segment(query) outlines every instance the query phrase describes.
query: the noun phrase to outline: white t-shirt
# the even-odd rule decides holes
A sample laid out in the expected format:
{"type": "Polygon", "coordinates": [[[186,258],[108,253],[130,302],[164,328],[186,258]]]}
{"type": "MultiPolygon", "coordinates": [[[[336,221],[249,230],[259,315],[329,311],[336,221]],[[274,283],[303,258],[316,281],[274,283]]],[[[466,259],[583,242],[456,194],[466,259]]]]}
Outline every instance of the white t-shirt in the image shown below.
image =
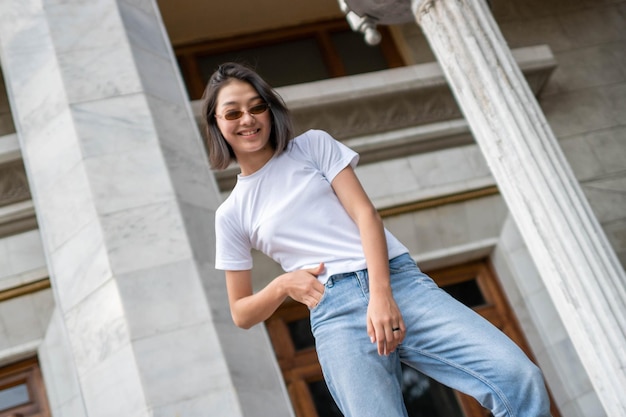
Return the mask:
{"type": "MultiPolygon", "coordinates": [[[[358,154],[334,139],[328,133],[318,130],[309,130],[291,141],[284,152],[268,161],[264,167],[249,176],[239,176],[235,189],[216,211],[216,268],[226,270],[252,270],[252,247],[273,258],[287,272],[316,266],[323,261],[327,269],[318,278],[323,283],[333,274],[356,271],[366,268],[359,230],[344,208],[331,187],[331,183],[335,176],[348,165],[355,167],[358,161],[358,154]]],[[[395,237],[385,230],[390,259],[409,251],[395,237]]]]}

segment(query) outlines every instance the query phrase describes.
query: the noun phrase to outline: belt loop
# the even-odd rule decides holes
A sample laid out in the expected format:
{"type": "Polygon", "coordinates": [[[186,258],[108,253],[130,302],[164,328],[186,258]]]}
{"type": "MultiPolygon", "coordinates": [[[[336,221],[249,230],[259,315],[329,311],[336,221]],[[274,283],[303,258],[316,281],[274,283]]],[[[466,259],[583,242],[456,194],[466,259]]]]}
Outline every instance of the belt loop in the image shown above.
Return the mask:
{"type": "Polygon", "coordinates": [[[368,271],[367,269],[363,269],[355,272],[355,275],[358,281],[360,286],[365,294],[369,294],[369,284],[368,271]]]}
{"type": "Polygon", "coordinates": [[[330,276],[332,277],[329,277],[325,284],[325,287],[330,288],[332,288],[334,285],[334,276],[330,276]]]}

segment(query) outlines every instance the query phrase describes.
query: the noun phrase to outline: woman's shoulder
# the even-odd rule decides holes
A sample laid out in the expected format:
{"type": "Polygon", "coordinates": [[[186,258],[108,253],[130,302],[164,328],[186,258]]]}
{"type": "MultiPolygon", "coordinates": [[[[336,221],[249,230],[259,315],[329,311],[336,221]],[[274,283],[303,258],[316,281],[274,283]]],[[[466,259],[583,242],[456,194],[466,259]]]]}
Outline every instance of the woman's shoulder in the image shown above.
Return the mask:
{"type": "Polygon", "coordinates": [[[292,159],[300,161],[309,160],[315,156],[318,152],[319,145],[322,140],[319,140],[328,134],[324,131],[315,129],[310,129],[293,138],[287,150],[286,154],[292,159]]]}
{"type": "Polygon", "coordinates": [[[332,136],[327,132],[323,130],[319,129],[310,129],[297,136],[293,139],[294,142],[311,141],[323,139],[332,138],[332,136]]]}
{"type": "Polygon", "coordinates": [[[215,213],[216,219],[221,219],[229,216],[233,211],[236,206],[234,203],[235,198],[232,193],[225,198],[222,202],[217,208],[215,213]]]}
{"type": "Polygon", "coordinates": [[[295,137],[291,142],[291,150],[296,152],[300,151],[301,152],[309,153],[318,147],[326,141],[330,140],[334,140],[332,136],[327,132],[323,130],[317,129],[310,129],[295,137]]]}
{"type": "Polygon", "coordinates": [[[241,185],[238,181],[230,192],[225,198],[219,205],[216,210],[215,214],[216,218],[226,218],[235,217],[239,216],[239,213],[244,205],[246,197],[245,192],[246,192],[245,187],[241,187],[241,185]]]}

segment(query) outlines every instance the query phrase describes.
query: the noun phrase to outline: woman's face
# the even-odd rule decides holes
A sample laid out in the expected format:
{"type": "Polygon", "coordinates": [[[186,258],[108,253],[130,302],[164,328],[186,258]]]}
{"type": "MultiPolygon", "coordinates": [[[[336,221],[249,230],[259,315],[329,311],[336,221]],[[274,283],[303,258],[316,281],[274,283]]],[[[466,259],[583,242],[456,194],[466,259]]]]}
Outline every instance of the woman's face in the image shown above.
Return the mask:
{"type": "Polygon", "coordinates": [[[265,103],[258,93],[249,83],[238,80],[232,80],[219,91],[215,110],[217,126],[228,143],[232,148],[240,164],[248,158],[267,153],[270,158],[274,151],[269,142],[271,127],[270,109],[263,107],[265,103]]]}

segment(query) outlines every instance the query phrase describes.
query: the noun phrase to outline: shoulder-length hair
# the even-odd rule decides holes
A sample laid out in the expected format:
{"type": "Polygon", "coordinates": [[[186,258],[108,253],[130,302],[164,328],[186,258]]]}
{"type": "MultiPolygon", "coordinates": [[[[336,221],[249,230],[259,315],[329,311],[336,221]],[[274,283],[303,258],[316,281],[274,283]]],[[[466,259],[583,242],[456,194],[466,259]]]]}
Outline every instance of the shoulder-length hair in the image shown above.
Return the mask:
{"type": "Polygon", "coordinates": [[[290,112],[282,99],[267,82],[251,69],[241,64],[230,62],[220,65],[210,78],[202,97],[203,105],[202,110],[210,163],[214,169],[226,169],[232,161],[236,161],[236,157],[231,147],[226,141],[218,127],[215,115],[215,111],[217,103],[217,97],[221,89],[233,80],[239,80],[250,84],[268,105],[271,113],[271,129],[269,142],[276,154],[283,152],[287,147],[292,138],[293,130],[290,112]]]}

